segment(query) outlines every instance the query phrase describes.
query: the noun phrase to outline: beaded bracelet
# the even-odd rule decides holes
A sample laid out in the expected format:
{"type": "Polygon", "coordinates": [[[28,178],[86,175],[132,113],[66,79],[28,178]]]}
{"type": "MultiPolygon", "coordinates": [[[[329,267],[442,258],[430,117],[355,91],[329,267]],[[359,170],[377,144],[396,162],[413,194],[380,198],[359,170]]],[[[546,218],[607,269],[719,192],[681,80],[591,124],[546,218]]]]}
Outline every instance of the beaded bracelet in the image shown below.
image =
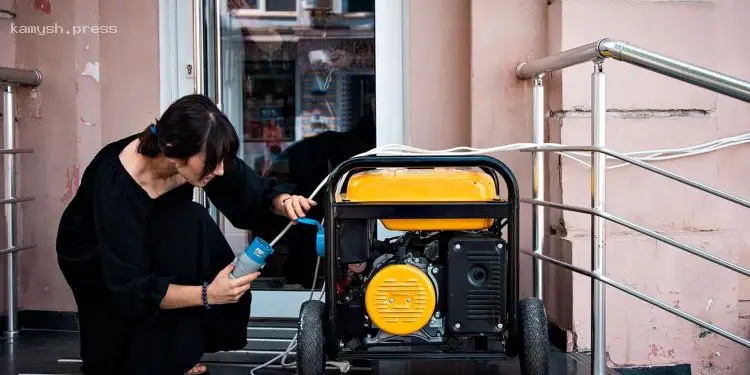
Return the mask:
{"type": "Polygon", "coordinates": [[[211,308],[211,307],[208,303],[208,297],[207,293],[208,283],[206,282],[204,282],[202,286],[202,295],[203,305],[207,310],[211,308]]]}

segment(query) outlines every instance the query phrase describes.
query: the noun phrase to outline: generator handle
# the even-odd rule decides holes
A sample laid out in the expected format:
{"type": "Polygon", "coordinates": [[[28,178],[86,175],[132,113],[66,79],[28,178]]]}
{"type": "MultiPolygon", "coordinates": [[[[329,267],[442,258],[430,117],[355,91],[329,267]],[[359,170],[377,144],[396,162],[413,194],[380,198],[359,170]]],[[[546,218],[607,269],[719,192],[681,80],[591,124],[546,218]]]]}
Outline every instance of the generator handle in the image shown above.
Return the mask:
{"type": "MultiPolygon", "coordinates": [[[[442,167],[470,167],[491,169],[501,176],[508,192],[508,202],[515,203],[520,199],[518,192],[518,185],[514,175],[506,164],[495,158],[484,155],[404,155],[392,156],[366,155],[346,160],[333,170],[328,181],[329,202],[335,202],[336,187],[339,181],[346,173],[358,169],[381,168],[419,168],[442,167]]],[[[501,187],[497,186],[498,192],[501,187]]]]}

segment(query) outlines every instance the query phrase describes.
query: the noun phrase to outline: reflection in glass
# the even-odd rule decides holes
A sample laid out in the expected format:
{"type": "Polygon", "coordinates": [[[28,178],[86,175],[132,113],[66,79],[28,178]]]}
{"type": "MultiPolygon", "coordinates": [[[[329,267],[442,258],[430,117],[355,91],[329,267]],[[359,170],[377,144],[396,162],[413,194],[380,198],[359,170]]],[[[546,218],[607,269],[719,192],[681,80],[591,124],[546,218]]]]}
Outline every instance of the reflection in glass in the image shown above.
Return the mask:
{"type": "MultiPolygon", "coordinates": [[[[225,89],[224,108],[235,108],[233,121],[243,141],[241,156],[256,172],[294,183],[298,188],[297,194],[309,195],[333,167],[352,156],[373,147],[375,143],[375,124],[374,120],[375,86],[374,0],[229,0],[228,30],[223,31],[223,40],[232,37],[232,43],[223,42],[225,61],[225,77],[241,77],[241,82],[226,83],[240,92],[230,92],[225,89]]],[[[266,287],[294,284],[310,287],[315,262],[314,227],[296,226],[275,247],[275,253],[262,273],[266,287]]],[[[225,221],[226,235],[236,253],[243,250],[255,234],[271,241],[287,223],[282,219],[250,233],[236,229],[225,221]]],[[[322,209],[317,209],[309,215],[322,220],[322,209]]]]}
{"type": "Polygon", "coordinates": [[[266,0],[266,11],[297,11],[297,0],[266,0]]]}

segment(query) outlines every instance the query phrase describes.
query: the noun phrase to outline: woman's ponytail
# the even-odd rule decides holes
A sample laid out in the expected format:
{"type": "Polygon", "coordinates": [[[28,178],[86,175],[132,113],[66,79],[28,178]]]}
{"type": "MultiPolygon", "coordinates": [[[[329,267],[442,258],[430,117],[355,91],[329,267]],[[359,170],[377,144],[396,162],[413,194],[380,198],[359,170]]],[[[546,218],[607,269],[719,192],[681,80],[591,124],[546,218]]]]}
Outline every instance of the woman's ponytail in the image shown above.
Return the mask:
{"type": "Polygon", "coordinates": [[[157,125],[152,123],[143,130],[139,136],[138,152],[146,156],[150,157],[154,157],[158,156],[161,152],[161,148],[159,144],[158,128],[157,125]]]}

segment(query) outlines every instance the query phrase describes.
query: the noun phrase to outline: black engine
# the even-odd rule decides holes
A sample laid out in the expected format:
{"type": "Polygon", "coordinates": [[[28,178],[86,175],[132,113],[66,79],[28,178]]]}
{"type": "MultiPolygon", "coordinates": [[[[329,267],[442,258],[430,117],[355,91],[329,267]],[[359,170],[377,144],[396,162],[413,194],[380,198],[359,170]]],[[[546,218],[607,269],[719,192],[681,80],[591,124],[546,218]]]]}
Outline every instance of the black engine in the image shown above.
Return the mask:
{"type": "Polygon", "coordinates": [[[343,223],[340,233],[339,254],[340,273],[337,286],[337,326],[346,345],[352,350],[363,350],[369,347],[394,343],[425,344],[440,345],[442,350],[486,349],[505,342],[507,316],[506,309],[508,290],[507,275],[508,264],[507,244],[498,231],[466,232],[462,231],[420,232],[407,232],[400,236],[381,241],[374,239],[374,225],[370,222],[350,220],[343,223]],[[388,265],[403,264],[414,266],[423,271],[429,278],[437,296],[434,309],[430,306],[431,318],[420,330],[406,335],[389,334],[378,328],[368,317],[365,295],[369,282],[388,265]]]}

